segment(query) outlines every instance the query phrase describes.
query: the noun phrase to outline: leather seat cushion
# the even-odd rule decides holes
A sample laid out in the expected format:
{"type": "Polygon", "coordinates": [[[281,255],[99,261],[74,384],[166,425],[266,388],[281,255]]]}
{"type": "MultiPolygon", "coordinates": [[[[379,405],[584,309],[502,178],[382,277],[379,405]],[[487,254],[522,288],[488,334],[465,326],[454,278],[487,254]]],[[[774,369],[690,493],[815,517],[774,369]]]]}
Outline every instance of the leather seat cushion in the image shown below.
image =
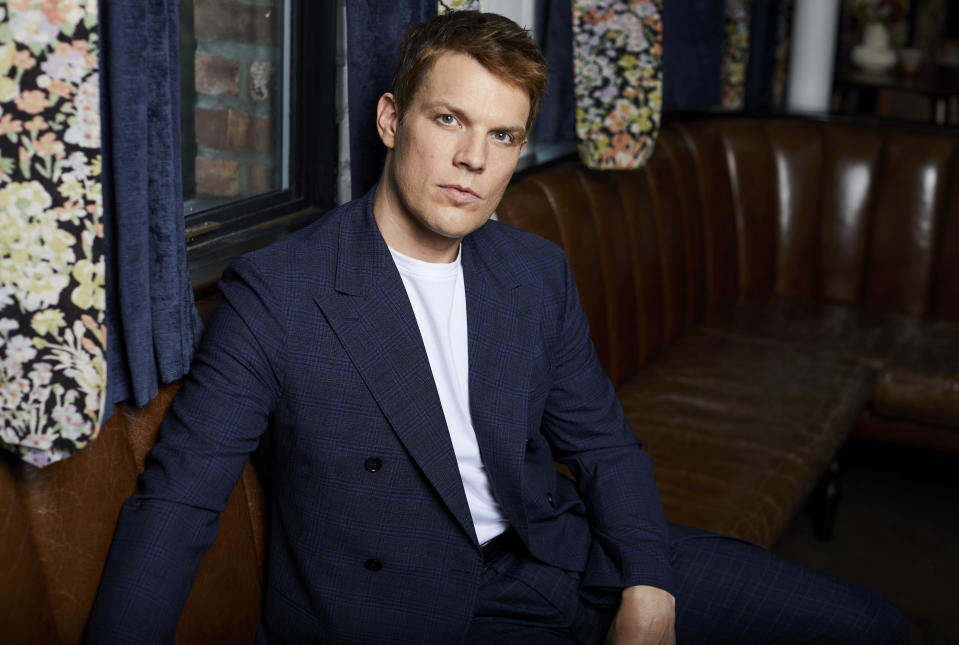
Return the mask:
{"type": "Polygon", "coordinates": [[[916,334],[918,324],[914,317],[876,311],[842,304],[779,299],[756,301],[723,308],[710,314],[706,322],[707,327],[716,331],[833,350],[862,361],[877,369],[885,365],[898,347],[916,334]]]}
{"type": "Polygon", "coordinates": [[[946,322],[925,323],[920,332],[897,349],[887,366],[880,372],[875,389],[874,408],[880,413],[894,418],[916,420],[959,430],[959,324],[946,322]]]}
{"type": "Polygon", "coordinates": [[[776,541],[825,469],[867,404],[873,385],[874,371],[862,363],[833,351],[786,345],[696,329],[669,348],[663,358],[650,365],[618,390],[628,419],[654,460],[657,483],[668,520],[751,540],[767,547],[776,541]]]}

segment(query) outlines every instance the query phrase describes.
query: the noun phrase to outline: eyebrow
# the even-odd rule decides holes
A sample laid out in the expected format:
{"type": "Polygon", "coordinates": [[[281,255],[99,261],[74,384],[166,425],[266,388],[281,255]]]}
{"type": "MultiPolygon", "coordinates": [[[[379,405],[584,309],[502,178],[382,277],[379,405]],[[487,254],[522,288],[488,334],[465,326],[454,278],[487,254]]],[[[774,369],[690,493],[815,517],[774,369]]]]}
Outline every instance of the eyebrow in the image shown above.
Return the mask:
{"type": "MultiPolygon", "coordinates": [[[[463,110],[444,100],[437,100],[425,104],[424,107],[429,112],[438,111],[447,112],[458,118],[461,121],[468,125],[471,121],[463,110]]],[[[523,139],[526,135],[525,127],[513,125],[513,126],[506,125],[490,128],[494,132],[505,132],[509,134],[517,141],[523,139]]]]}

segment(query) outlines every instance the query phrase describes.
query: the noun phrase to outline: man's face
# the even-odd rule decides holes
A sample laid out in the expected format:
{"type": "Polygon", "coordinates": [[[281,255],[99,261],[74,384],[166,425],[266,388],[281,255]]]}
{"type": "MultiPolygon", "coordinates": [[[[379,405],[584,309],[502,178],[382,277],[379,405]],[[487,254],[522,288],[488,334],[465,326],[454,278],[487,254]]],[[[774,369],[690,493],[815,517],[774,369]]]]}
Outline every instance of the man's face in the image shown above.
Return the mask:
{"type": "Polygon", "coordinates": [[[519,86],[508,84],[470,57],[459,53],[442,53],[425,75],[400,122],[391,94],[383,95],[378,106],[378,128],[385,145],[391,150],[374,209],[380,229],[389,245],[407,255],[437,261],[434,252],[456,248],[456,241],[485,224],[501,199],[525,142],[525,125],[530,109],[529,94],[519,86]]]}

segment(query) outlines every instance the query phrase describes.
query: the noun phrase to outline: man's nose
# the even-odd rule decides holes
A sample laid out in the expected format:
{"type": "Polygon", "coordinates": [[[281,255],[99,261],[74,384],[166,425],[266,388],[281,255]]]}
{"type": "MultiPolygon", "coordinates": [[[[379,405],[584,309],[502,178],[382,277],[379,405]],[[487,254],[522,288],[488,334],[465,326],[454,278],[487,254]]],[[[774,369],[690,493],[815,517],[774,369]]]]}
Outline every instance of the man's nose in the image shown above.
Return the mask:
{"type": "Polygon", "coordinates": [[[468,132],[464,134],[457,149],[454,159],[455,165],[471,171],[482,171],[485,167],[487,148],[487,144],[486,137],[479,133],[468,132]]]}

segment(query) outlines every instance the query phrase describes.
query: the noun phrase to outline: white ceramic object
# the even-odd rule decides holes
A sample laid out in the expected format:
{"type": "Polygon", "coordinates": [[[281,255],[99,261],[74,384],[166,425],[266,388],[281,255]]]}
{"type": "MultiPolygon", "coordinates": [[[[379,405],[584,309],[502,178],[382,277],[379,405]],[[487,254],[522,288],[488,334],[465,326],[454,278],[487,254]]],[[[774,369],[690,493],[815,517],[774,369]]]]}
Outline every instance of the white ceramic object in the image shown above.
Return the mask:
{"type": "Polygon", "coordinates": [[[889,32],[883,23],[870,23],[865,25],[863,42],[853,49],[851,56],[854,63],[868,73],[882,74],[890,70],[896,63],[896,53],[890,46],[889,32]]]}

